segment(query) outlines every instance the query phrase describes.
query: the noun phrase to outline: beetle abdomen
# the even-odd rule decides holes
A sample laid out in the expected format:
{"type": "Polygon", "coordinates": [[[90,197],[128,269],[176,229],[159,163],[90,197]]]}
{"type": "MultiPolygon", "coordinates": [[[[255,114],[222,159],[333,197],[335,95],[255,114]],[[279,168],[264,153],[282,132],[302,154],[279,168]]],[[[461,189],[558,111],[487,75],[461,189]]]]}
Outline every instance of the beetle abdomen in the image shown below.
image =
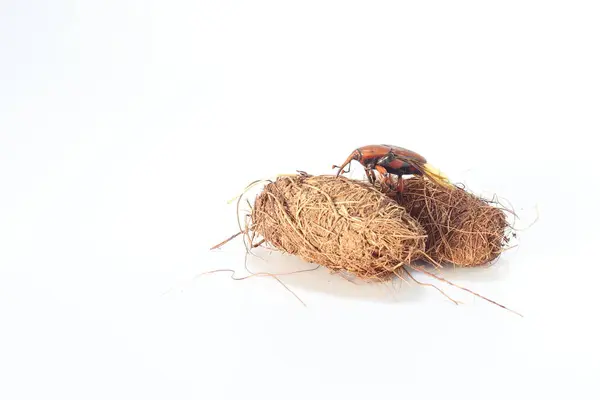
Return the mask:
{"type": "Polygon", "coordinates": [[[421,172],[412,164],[406,161],[404,161],[399,159],[395,159],[382,166],[388,171],[388,173],[400,176],[404,175],[408,175],[421,174],[421,172]]]}

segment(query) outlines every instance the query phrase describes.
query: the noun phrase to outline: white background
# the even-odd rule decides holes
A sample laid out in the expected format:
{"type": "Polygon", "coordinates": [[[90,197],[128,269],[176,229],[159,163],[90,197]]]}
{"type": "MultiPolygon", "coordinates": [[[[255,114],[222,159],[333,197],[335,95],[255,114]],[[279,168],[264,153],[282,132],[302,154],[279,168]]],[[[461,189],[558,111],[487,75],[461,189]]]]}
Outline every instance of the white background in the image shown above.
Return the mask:
{"type": "MultiPolygon", "coordinates": [[[[140,1],[1,1],[0,11],[0,399],[193,399],[432,398],[487,399],[563,397],[597,399],[600,365],[598,314],[598,153],[593,139],[600,131],[600,11],[595,1],[364,1],[140,1]],[[244,275],[244,247],[238,239],[215,253],[207,249],[237,231],[235,207],[225,202],[254,180],[299,170],[327,174],[358,145],[389,143],[417,150],[454,179],[479,192],[508,198],[520,216],[519,246],[488,269],[445,271],[444,276],[524,313],[523,319],[450,287],[447,292],[465,304],[455,306],[433,290],[413,285],[353,285],[322,270],[280,277],[306,304],[307,308],[271,277],[234,281],[225,273],[196,277],[200,272],[229,267],[244,275]]],[[[254,271],[290,272],[311,267],[293,258],[262,252],[247,264],[254,271]]]]}

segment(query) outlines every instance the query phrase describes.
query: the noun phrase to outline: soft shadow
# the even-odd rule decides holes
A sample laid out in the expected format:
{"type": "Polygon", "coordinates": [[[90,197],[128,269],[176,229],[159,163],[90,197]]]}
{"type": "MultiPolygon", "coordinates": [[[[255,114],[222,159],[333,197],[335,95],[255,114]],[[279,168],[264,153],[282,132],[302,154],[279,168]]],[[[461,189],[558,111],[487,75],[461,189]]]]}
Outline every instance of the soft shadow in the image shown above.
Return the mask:
{"type": "Polygon", "coordinates": [[[252,273],[264,273],[277,274],[278,278],[293,290],[298,289],[322,293],[338,297],[354,298],[369,301],[389,303],[419,301],[429,288],[423,287],[406,278],[408,282],[395,278],[386,282],[364,282],[357,278],[343,274],[332,272],[326,268],[305,262],[294,256],[264,249],[255,249],[252,255],[248,255],[248,261],[247,266],[252,273]],[[295,271],[303,271],[301,272],[291,273],[295,271]]]}
{"type": "MultiPolygon", "coordinates": [[[[357,278],[344,274],[332,272],[326,268],[305,262],[294,256],[261,248],[253,249],[253,254],[248,255],[247,267],[253,273],[267,273],[274,274],[292,290],[298,289],[321,293],[337,297],[344,297],[384,303],[415,302],[420,300],[431,291],[438,292],[433,288],[420,285],[404,275],[406,281],[399,278],[395,278],[386,282],[364,282],[357,278]]],[[[428,271],[450,281],[473,282],[503,281],[510,273],[510,261],[500,258],[490,265],[470,268],[447,265],[442,269],[436,269],[426,264],[417,264],[417,268],[424,268],[428,271]]],[[[423,273],[409,269],[412,275],[421,282],[433,284],[446,292],[447,285],[423,274],[423,273]]]]}
{"type": "Polygon", "coordinates": [[[500,258],[490,264],[476,267],[465,267],[455,266],[450,264],[444,265],[443,269],[434,270],[433,267],[427,267],[428,271],[432,272],[450,281],[457,280],[472,282],[483,282],[500,281],[506,279],[510,273],[510,261],[500,258]]]}

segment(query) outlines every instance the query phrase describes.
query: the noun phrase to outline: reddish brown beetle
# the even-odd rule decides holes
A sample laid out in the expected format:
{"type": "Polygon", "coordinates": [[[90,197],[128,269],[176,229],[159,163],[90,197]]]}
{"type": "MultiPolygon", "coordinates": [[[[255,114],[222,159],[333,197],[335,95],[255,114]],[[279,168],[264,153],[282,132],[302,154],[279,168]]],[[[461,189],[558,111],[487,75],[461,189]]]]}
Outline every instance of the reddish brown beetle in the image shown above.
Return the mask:
{"type": "Polygon", "coordinates": [[[359,161],[365,169],[367,177],[371,183],[375,183],[375,169],[381,176],[381,180],[387,187],[392,188],[399,192],[403,192],[403,175],[420,175],[425,176],[440,184],[451,186],[448,180],[440,172],[436,171],[429,165],[424,157],[412,151],[400,147],[389,145],[370,145],[358,148],[352,152],[341,166],[332,166],[339,169],[337,176],[349,171],[344,171],[345,166],[350,164],[352,160],[359,161]],[[389,174],[398,176],[398,183],[394,187],[389,174]]]}

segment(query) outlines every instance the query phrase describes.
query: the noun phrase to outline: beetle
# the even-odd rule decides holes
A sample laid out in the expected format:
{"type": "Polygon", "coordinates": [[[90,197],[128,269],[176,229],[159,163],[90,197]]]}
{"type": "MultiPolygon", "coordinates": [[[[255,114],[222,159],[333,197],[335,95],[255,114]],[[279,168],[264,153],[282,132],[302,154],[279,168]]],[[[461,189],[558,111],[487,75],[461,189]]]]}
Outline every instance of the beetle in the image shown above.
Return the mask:
{"type": "Polygon", "coordinates": [[[427,177],[439,184],[448,186],[452,186],[446,177],[432,168],[424,157],[410,150],[401,147],[390,145],[368,145],[356,149],[350,154],[341,166],[334,165],[333,168],[339,168],[336,176],[350,171],[344,171],[344,168],[354,160],[358,161],[363,165],[368,179],[370,183],[374,184],[376,180],[374,171],[377,171],[381,176],[381,182],[391,188],[393,187],[390,175],[396,175],[398,178],[398,182],[395,187],[396,192],[402,193],[404,188],[403,181],[403,175],[418,175],[427,177]]]}

